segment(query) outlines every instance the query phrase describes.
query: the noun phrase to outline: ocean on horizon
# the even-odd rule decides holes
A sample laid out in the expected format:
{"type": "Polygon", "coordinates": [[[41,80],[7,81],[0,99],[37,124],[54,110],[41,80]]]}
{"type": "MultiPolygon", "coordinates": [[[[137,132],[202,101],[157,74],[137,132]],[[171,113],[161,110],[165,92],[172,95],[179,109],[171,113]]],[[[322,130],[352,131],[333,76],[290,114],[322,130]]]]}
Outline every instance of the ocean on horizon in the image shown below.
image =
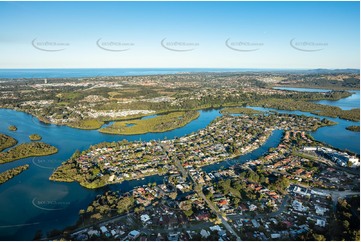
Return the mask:
{"type": "Polygon", "coordinates": [[[238,71],[235,69],[219,69],[197,68],[133,68],[78,68],[74,69],[0,69],[0,78],[12,79],[31,78],[79,78],[90,77],[113,76],[128,76],[151,75],[173,74],[182,73],[187,73],[210,72],[227,72],[238,71]]]}
{"type": "Polygon", "coordinates": [[[114,76],[131,76],[154,75],[179,74],[182,73],[190,73],[219,72],[217,73],[226,72],[251,72],[274,71],[285,71],[280,69],[268,69],[246,68],[73,68],[60,68],[58,69],[0,69],[0,79],[11,79],[34,78],[82,78],[91,77],[114,76]]]}

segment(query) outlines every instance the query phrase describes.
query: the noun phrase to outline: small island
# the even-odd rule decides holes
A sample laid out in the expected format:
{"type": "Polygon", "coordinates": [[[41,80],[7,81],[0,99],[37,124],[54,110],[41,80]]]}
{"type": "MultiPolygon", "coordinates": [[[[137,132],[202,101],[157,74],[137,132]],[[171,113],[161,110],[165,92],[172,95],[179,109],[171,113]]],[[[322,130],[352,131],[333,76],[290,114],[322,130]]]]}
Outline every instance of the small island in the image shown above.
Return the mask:
{"type": "Polygon", "coordinates": [[[31,134],[29,137],[31,141],[40,141],[42,138],[40,135],[36,134],[31,134]]]}
{"type": "Polygon", "coordinates": [[[57,148],[48,144],[41,142],[33,142],[29,143],[24,143],[17,146],[13,148],[8,151],[0,153],[0,164],[10,162],[24,158],[38,156],[44,156],[54,154],[58,152],[57,148]]]}
{"type": "Polygon", "coordinates": [[[11,125],[7,128],[11,131],[17,131],[17,127],[15,125],[11,125]]]}
{"type": "Polygon", "coordinates": [[[347,130],[355,132],[360,132],[360,126],[350,126],[346,127],[347,130]]]}
{"type": "Polygon", "coordinates": [[[17,144],[17,140],[16,140],[13,138],[7,135],[3,134],[0,133],[0,152],[6,149],[7,148],[11,147],[17,144]]]}
{"type": "Polygon", "coordinates": [[[198,118],[200,114],[198,111],[189,111],[185,112],[174,112],[163,115],[157,116],[153,118],[145,119],[128,120],[124,121],[119,121],[107,127],[98,130],[103,133],[116,134],[123,134],[127,135],[142,134],[152,132],[163,132],[179,128],[187,124],[193,120],[198,118]]]}
{"type": "Polygon", "coordinates": [[[27,164],[25,165],[16,167],[8,170],[4,172],[0,173],[0,184],[2,184],[6,182],[14,177],[18,175],[29,168],[29,165],[27,164]]]}

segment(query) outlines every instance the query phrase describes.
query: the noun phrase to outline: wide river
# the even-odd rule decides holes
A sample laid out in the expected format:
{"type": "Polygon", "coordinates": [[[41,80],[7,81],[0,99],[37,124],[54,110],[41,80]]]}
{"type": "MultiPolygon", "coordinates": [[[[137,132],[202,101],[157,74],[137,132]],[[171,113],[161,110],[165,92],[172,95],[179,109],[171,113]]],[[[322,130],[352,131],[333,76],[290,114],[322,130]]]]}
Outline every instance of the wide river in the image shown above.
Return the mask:
{"type": "MultiPolygon", "coordinates": [[[[0,172],[24,164],[29,164],[31,168],[0,186],[0,240],[32,240],[37,230],[41,230],[45,233],[53,229],[61,229],[76,222],[79,210],[86,208],[96,195],[109,189],[114,190],[128,191],[134,187],[152,182],[162,183],[163,177],[159,176],[153,176],[140,180],[136,180],[93,190],[85,189],[77,183],[68,183],[52,182],[48,180],[53,170],[70,157],[76,149],[82,150],[87,149],[90,145],[99,143],[104,141],[135,140],[167,139],[186,135],[206,127],[212,120],[221,115],[218,110],[202,110],[198,119],[181,128],[162,133],[150,133],[142,135],[109,135],[94,131],[75,129],[63,126],[43,124],[39,120],[28,114],[11,110],[0,109],[0,132],[10,135],[17,139],[20,143],[29,142],[29,135],[35,133],[40,134],[45,142],[55,146],[59,149],[58,153],[50,156],[24,159],[0,165],[0,172]],[[18,131],[12,132],[7,129],[10,124],[18,126],[18,131]]],[[[359,122],[353,122],[336,118],[327,118],[338,123],[334,126],[320,128],[312,134],[315,139],[325,142],[335,147],[349,150],[360,154],[360,134],[349,131],[344,128],[351,125],[359,125],[359,122]]],[[[283,131],[276,129],[263,146],[253,152],[231,160],[208,166],[203,168],[207,172],[257,158],[267,152],[269,148],[277,146],[281,139],[283,131]]],[[[358,97],[356,101],[351,97],[334,102],[332,104],[337,106],[339,102],[342,107],[347,99],[350,106],[359,104],[359,90],[352,94],[358,97]]],[[[316,116],[307,112],[291,111],[278,111],[282,113],[292,113],[301,115],[316,116]]],[[[266,111],[273,110],[256,107],[252,107],[259,110],[266,111]]]]}

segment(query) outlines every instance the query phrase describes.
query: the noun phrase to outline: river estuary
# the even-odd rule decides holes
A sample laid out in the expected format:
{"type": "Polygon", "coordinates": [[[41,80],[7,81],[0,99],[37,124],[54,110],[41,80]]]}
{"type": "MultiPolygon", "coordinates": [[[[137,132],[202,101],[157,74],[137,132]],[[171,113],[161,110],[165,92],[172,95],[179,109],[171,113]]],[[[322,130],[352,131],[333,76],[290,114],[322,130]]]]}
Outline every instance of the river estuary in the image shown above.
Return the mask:
{"type": "MultiPolygon", "coordinates": [[[[162,183],[163,177],[159,176],[153,176],[140,180],[129,181],[94,190],[85,189],[77,183],[67,183],[53,182],[48,179],[54,169],[71,156],[76,149],[82,150],[86,149],[91,145],[106,141],[110,142],[126,139],[130,141],[137,140],[147,141],[154,139],[169,139],[186,135],[206,127],[212,120],[221,115],[218,110],[201,110],[199,118],[180,128],[162,133],[150,133],[142,135],[113,135],[103,134],[95,130],[90,131],[77,129],[61,126],[44,124],[34,117],[25,113],[12,110],[0,109],[0,132],[14,137],[20,143],[29,142],[29,134],[37,133],[43,137],[43,141],[59,148],[59,153],[49,156],[23,159],[0,165],[0,172],[20,165],[29,164],[31,168],[0,186],[0,240],[32,240],[37,230],[45,232],[55,229],[61,229],[77,222],[79,210],[85,208],[94,197],[108,189],[126,191],[130,190],[134,187],[152,182],[162,183]],[[12,132],[7,129],[10,124],[18,127],[18,131],[12,132]]],[[[360,153],[360,134],[346,130],[345,127],[352,125],[359,125],[359,123],[340,119],[325,117],[339,124],[321,128],[311,133],[315,139],[329,144],[335,147],[360,153]]],[[[277,146],[282,138],[283,130],[275,130],[263,146],[252,152],[231,160],[208,166],[203,168],[207,172],[257,158],[266,153],[269,148],[277,146]]],[[[360,91],[355,91],[351,97],[328,103],[321,101],[319,103],[330,105],[339,106],[344,109],[358,107],[360,102],[360,91]]],[[[291,113],[300,115],[317,116],[306,112],[294,111],[277,111],[281,113],[291,113]]],[[[274,109],[266,109],[258,107],[251,107],[262,111],[271,111],[274,109]]]]}

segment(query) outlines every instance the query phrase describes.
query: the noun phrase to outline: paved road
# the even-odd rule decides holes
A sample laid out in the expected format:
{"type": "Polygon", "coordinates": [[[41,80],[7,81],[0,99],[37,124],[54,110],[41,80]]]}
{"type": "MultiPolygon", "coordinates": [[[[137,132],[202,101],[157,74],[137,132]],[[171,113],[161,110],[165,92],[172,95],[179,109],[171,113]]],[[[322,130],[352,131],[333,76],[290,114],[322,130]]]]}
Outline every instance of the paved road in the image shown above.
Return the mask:
{"type": "Polygon", "coordinates": [[[207,203],[210,208],[215,212],[217,216],[222,222],[222,223],[229,232],[235,236],[236,236],[237,241],[241,241],[241,239],[234,229],[231,226],[227,221],[227,218],[224,218],[220,212],[209,199],[207,199],[202,191],[199,191],[198,193],[207,203]]]}
{"type": "Polygon", "coordinates": [[[336,164],[336,163],[329,160],[323,157],[316,154],[311,154],[307,152],[295,152],[295,155],[299,154],[302,155],[307,156],[313,159],[323,163],[331,167],[351,174],[358,175],[360,174],[360,169],[355,169],[346,167],[342,167],[336,164]]]}
{"type": "Polygon", "coordinates": [[[337,203],[339,198],[343,198],[347,196],[354,195],[360,195],[360,192],[358,191],[353,191],[349,190],[343,191],[332,190],[322,189],[313,188],[313,190],[317,191],[322,192],[331,196],[333,203],[333,207],[335,212],[336,210],[337,203]]]}
{"type": "MultiPolygon", "coordinates": [[[[101,226],[108,223],[113,223],[126,217],[134,213],[129,213],[127,214],[126,214],[115,216],[111,218],[101,221],[95,223],[90,225],[84,226],[70,232],[72,233],[69,234],[76,234],[84,230],[89,229],[92,227],[97,226],[101,226]]],[[[40,240],[45,241],[58,240],[64,237],[62,236],[64,235],[60,235],[56,236],[43,238],[40,240]]]]}
{"type": "Polygon", "coordinates": [[[201,198],[205,200],[209,207],[217,216],[222,222],[222,223],[229,232],[235,236],[236,236],[237,241],[241,241],[241,239],[234,229],[232,227],[227,221],[227,217],[223,217],[222,214],[216,206],[214,206],[213,202],[212,202],[208,199],[206,197],[202,191],[202,186],[199,185],[201,184],[197,184],[189,174],[190,173],[186,170],[184,168],[177,159],[175,162],[175,164],[182,174],[183,176],[187,176],[193,182],[194,186],[194,188],[193,188],[198,194],[201,198]],[[194,189],[198,186],[200,186],[199,189],[194,189]]]}
{"type": "Polygon", "coordinates": [[[141,229],[140,228],[140,232],[148,234],[167,233],[167,234],[171,232],[182,232],[185,230],[194,230],[209,229],[209,227],[213,226],[213,223],[209,222],[201,222],[203,223],[196,224],[192,224],[189,226],[180,226],[179,228],[175,228],[171,229],[165,227],[161,228],[149,228],[149,229],[145,227],[141,229]]]}

